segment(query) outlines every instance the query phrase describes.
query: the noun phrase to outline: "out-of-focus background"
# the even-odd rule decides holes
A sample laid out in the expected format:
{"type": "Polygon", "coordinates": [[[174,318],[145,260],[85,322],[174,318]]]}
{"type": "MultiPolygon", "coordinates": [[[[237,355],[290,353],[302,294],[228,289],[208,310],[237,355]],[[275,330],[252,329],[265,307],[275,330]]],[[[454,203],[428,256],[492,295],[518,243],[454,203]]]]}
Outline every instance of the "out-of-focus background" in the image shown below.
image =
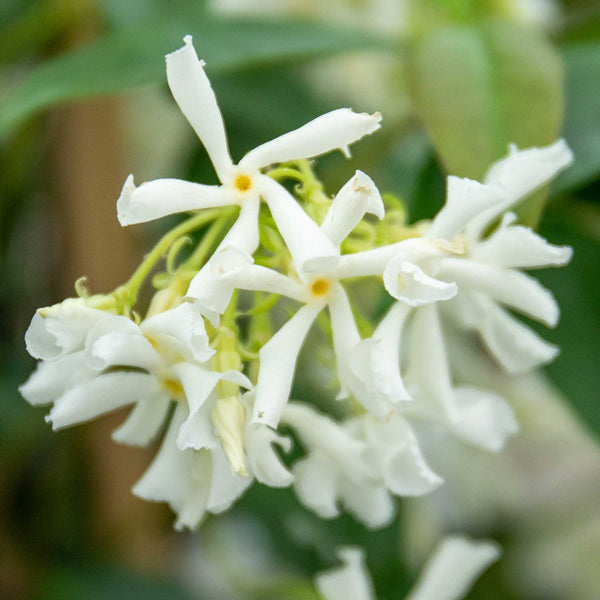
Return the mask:
{"type": "MultiPolygon", "coordinates": [[[[400,598],[408,588],[428,551],[444,531],[496,538],[505,547],[504,560],[489,570],[473,590],[469,599],[596,600],[600,597],[600,375],[600,3],[593,0],[383,0],[2,0],[0,7],[0,299],[0,598],[50,600],[136,598],[147,600],[314,598],[309,577],[334,563],[334,549],[343,542],[364,545],[380,599],[400,598]],[[574,150],[577,163],[554,184],[519,206],[521,220],[538,228],[554,242],[573,245],[576,255],[569,268],[538,273],[557,296],[563,311],[559,327],[543,335],[563,348],[560,357],[543,373],[506,381],[487,360],[465,345],[455,368],[465,380],[490,384],[512,401],[523,429],[500,457],[487,455],[443,439],[443,471],[449,483],[428,499],[400,503],[397,521],[383,531],[369,532],[347,516],[327,523],[302,509],[291,492],[255,487],[227,515],[210,518],[195,535],[173,532],[169,509],[137,500],[129,491],[155,451],[120,447],[109,439],[122,414],[53,435],[42,414],[22,401],[16,389],[35,365],[24,350],[23,334],[35,309],[73,295],[73,281],[85,274],[93,292],[109,291],[125,280],[161,233],[177,220],[122,229],[116,220],[115,203],[127,174],[134,173],[137,181],[172,176],[207,182],[215,180],[205,153],[170,96],[165,82],[163,54],[178,48],[189,32],[206,66],[224,114],[234,157],[339,105],[384,113],[383,130],[355,147],[351,162],[336,156],[319,160],[317,168],[332,194],[358,166],[370,174],[382,190],[402,198],[410,221],[431,217],[443,202],[445,173],[481,178],[490,162],[505,155],[509,141],[523,147],[548,144],[562,134],[574,150]]],[[[305,364],[294,397],[312,399],[327,392],[325,381],[305,364]]]]}

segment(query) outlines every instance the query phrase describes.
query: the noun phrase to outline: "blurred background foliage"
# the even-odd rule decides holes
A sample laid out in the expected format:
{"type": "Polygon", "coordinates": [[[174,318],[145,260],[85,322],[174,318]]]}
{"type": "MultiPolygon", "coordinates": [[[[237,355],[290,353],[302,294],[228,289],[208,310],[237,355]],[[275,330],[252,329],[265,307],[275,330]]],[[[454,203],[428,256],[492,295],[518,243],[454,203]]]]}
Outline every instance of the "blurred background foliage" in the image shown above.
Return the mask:
{"type": "MultiPolygon", "coordinates": [[[[280,0],[138,0],[3,0],[0,7],[0,170],[1,352],[0,487],[0,598],[68,599],[316,598],[309,577],[334,563],[334,550],[341,542],[365,545],[380,599],[402,598],[432,543],[444,530],[496,537],[505,547],[506,560],[489,570],[468,598],[595,600],[600,592],[600,459],[596,442],[600,429],[600,285],[600,4],[594,0],[280,0]],[[169,221],[122,230],[116,222],[114,204],[127,173],[134,172],[138,181],[171,175],[206,182],[215,180],[206,155],[167,93],[163,59],[189,32],[206,64],[225,117],[234,157],[337,106],[384,113],[384,128],[356,147],[351,162],[334,155],[320,160],[317,168],[331,194],[359,167],[370,174],[383,190],[402,198],[410,222],[431,217],[443,202],[446,173],[481,178],[490,162],[504,155],[510,142],[523,147],[548,144],[561,134],[573,148],[577,161],[550,189],[539,192],[519,207],[520,218],[557,243],[572,244],[576,253],[570,268],[538,273],[558,297],[563,313],[560,325],[545,336],[563,348],[560,357],[541,375],[506,382],[483,360],[478,374],[464,373],[465,380],[485,374],[515,405],[524,431],[500,458],[485,456],[447,441],[445,471],[453,482],[424,502],[401,502],[397,522],[381,532],[368,532],[348,516],[326,523],[301,508],[291,492],[255,487],[227,516],[210,519],[196,535],[173,533],[167,508],[143,503],[128,491],[149,461],[153,452],[117,447],[108,436],[122,415],[55,435],[16,391],[34,365],[24,351],[23,334],[36,307],[72,295],[74,279],[87,274],[92,291],[110,290],[124,280],[169,221]]],[[[306,364],[294,396],[315,401],[330,394],[328,377],[306,364]]]]}

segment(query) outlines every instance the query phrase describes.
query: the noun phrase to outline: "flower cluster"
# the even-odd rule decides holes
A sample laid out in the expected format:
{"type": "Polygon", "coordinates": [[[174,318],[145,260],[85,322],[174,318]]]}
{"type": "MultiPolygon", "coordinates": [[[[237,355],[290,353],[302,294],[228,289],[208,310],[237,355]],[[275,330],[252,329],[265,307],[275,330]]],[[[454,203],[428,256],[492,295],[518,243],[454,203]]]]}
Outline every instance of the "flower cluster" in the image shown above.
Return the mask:
{"type": "Polygon", "coordinates": [[[41,362],[20,391],[32,405],[53,405],[47,418],[57,430],[129,405],[134,408],[113,437],[117,442],[145,446],[162,434],[161,450],[132,491],[142,498],[169,503],[177,517],[176,527],[196,528],[206,514],[224,512],[255,480],[271,487],[293,486],[300,501],[323,518],[334,518],[343,508],[372,528],[384,526],[394,517],[394,497],[429,494],[444,482],[428,465],[413,428],[418,421],[432,422],[468,443],[496,453],[518,429],[511,407],[492,391],[456,385],[446,344],[449,331],[462,330],[476,335],[507,375],[522,372],[551,361],[558,351],[513,315],[515,311],[549,326],[556,325],[559,310],[552,294],[522,270],[565,265],[572,250],[551,244],[519,223],[510,209],[569,165],[573,157],[563,140],[545,148],[511,149],[507,157],[492,165],[483,183],[449,176],[445,206],[431,222],[408,226],[400,220],[397,199],[381,195],[372,179],[358,170],[331,201],[312,171],[310,159],[337,149],[348,155],[350,145],[380,128],[380,115],[357,114],[349,109],[337,109],[250,151],[237,165],[231,159],[221,113],[203,66],[188,36],[183,48],[167,56],[167,78],[173,97],[205,146],[221,184],[209,185],[164,178],[136,186],[129,176],[117,204],[118,219],[124,227],[176,213],[193,213],[163,237],[129,280],[110,294],[90,296],[79,284],[80,297],[37,311],[26,335],[27,351],[41,362]],[[311,404],[289,401],[299,353],[313,324],[331,336],[337,377],[346,417],[337,420],[311,404]],[[380,294],[389,310],[375,327],[359,310],[349,290],[365,278],[382,283],[380,294]],[[153,278],[156,292],[143,319],[137,301],[139,289],[165,253],[168,268],[153,278]],[[278,452],[291,450],[293,440],[277,431],[281,426],[291,431],[306,452],[289,467],[278,452]],[[195,249],[180,261],[187,235],[200,231],[195,249]],[[288,320],[275,304],[283,298],[296,310],[288,320]]]}

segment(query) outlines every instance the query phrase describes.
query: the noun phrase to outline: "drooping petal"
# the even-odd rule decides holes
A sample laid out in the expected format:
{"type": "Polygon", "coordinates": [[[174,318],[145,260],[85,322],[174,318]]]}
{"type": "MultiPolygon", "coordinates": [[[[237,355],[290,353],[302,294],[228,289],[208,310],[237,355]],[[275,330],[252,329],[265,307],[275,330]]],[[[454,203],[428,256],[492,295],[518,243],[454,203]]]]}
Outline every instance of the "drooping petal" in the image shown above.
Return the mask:
{"type": "Polygon", "coordinates": [[[414,307],[436,302],[448,300],[456,295],[458,286],[453,282],[448,283],[431,277],[426,274],[416,265],[405,260],[402,255],[397,255],[389,262],[384,271],[383,276],[385,288],[394,298],[414,307]]]}
{"type": "Polygon", "coordinates": [[[469,260],[449,258],[445,258],[440,261],[438,277],[454,282],[458,285],[459,289],[463,287],[479,291],[502,303],[519,311],[551,327],[557,324],[559,316],[559,308],[551,292],[545,288],[535,279],[519,271],[504,269],[469,260]]]}
{"type": "MultiPolygon", "coordinates": [[[[211,322],[215,327],[218,323],[219,315],[223,313],[230,301],[234,288],[231,284],[218,280],[213,273],[210,259],[192,280],[185,297],[197,303],[200,310],[211,322]]],[[[232,246],[251,254],[255,251],[259,243],[258,234],[258,214],[261,200],[257,197],[247,199],[242,205],[239,217],[219,246],[215,254],[224,248],[232,246]]]]}
{"type": "Polygon", "coordinates": [[[379,529],[390,524],[395,515],[396,509],[393,499],[384,485],[380,482],[362,482],[358,485],[350,481],[344,481],[340,487],[340,499],[346,510],[359,520],[369,529],[379,529]]]}
{"type": "Polygon", "coordinates": [[[327,235],[334,245],[338,246],[350,233],[362,219],[366,213],[374,214],[381,220],[384,215],[384,205],[379,191],[371,178],[361,171],[356,171],[355,175],[343,186],[334,199],[321,226],[322,231],[327,235]]]}
{"type": "Polygon", "coordinates": [[[260,424],[249,424],[246,429],[245,446],[252,472],[258,481],[271,487],[287,487],[293,482],[294,478],[279,458],[273,446],[277,444],[286,453],[290,452],[292,444],[290,439],[280,435],[268,426],[260,424]]]}
{"type": "Polygon", "coordinates": [[[516,319],[490,299],[481,294],[475,293],[462,293],[453,303],[457,304],[452,313],[459,320],[460,324],[470,329],[475,329],[490,352],[505,370],[512,374],[519,374],[551,362],[557,355],[559,351],[558,347],[545,341],[534,331],[516,319]]]}
{"type": "Polygon", "coordinates": [[[320,228],[305,212],[287,190],[274,180],[266,176],[260,176],[259,183],[262,195],[292,256],[298,274],[302,277],[304,273],[304,265],[309,260],[318,257],[321,261],[328,260],[332,265],[337,263],[339,253],[335,246],[327,236],[320,228]]]}
{"type": "Polygon", "coordinates": [[[229,189],[219,186],[211,186],[175,179],[160,179],[143,183],[139,187],[135,185],[133,175],[129,175],[125,182],[117,203],[117,214],[119,222],[122,226],[126,226],[151,221],[173,214],[229,205],[235,201],[229,189]]]}
{"type": "Polygon", "coordinates": [[[538,268],[567,265],[572,256],[572,248],[565,246],[559,246],[553,245],[527,227],[511,225],[509,226],[501,226],[490,238],[475,245],[471,255],[474,260],[505,268],[538,268]]]}
{"type": "Polygon", "coordinates": [[[499,547],[495,543],[487,541],[473,541],[466,538],[456,537],[446,537],[437,547],[427,562],[416,584],[408,595],[407,600],[460,600],[465,596],[481,573],[492,563],[496,561],[500,555],[499,547]]]}
{"type": "Polygon", "coordinates": [[[337,555],[344,564],[339,567],[317,574],[315,578],[316,587],[325,600],[375,600],[375,593],[373,584],[364,563],[364,554],[359,548],[346,547],[338,549],[337,555]]]}
{"type": "Polygon", "coordinates": [[[212,476],[210,484],[210,493],[207,504],[207,509],[211,512],[217,514],[225,511],[230,508],[234,501],[241,496],[244,491],[250,486],[253,481],[252,477],[242,476],[233,472],[225,454],[220,446],[211,451],[212,459],[212,476]]]}
{"type": "Polygon", "coordinates": [[[483,184],[469,179],[450,176],[447,180],[447,198],[444,206],[434,219],[431,226],[427,232],[427,236],[431,238],[439,238],[451,240],[462,231],[464,227],[478,215],[485,211],[498,205],[506,203],[506,197],[502,189],[496,186],[483,184]]]}
{"type": "Polygon", "coordinates": [[[305,303],[309,298],[305,287],[289,277],[285,276],[274,270],[258,265],[253,264],[253,260],[250,255],[234,247],[228,247],[216,253],[211,261],[213,272],[217,279],[231,284],[234,288],[248,290],[262,291],[275,294],[280,294],[305,303]]]}
{"type": "Polygon", "coordinates": [[[32,357],[44,360],[55,360],[60,357],[71,352],[75,352],[82,349],[86,336],[92,327],[99,321],[107,317],[108,313],[87,306],[83,298],[70,298],[57,305],[37,310],[25,335],[26,349],[32,357]]]}
{"type": "Polygon", "coordinates": [[[112,372],[97,377],[70,389],[56,401],[46,420],[51,423],[54,430],[76,424],[85,422],[129,404],[157,394],[158,390],[155,378],[147,374],[135,372],[112,372]]]}
{"type": "Polygon", "coordinates": [[[518,150],[516,146],[511,145],[507,156],[493,164],[484,179],[486,184],[501,187],[506,194],[506,201],[482,213],[468,225],[468,236],[473,239],[479,237],[490,223],[513,205],[550,181],[573,162],[573,154],[564,140],[560,139],[552,145],[540,148],[534,147],[524,150],[518,150]]]}
{"type": "Polygon", "coordinates": [[[53,402],[71,388],[96,376],[96,372],[87,367],[83,350],[74,353],[65,355],[53,361],[43,361],[39,363],[35,370],[26,381],[18,389],[28,403],[35,406],[49,404],[53,402]]]}
{"type": "Polygon", "coordinates": [[[311,452],[309,456],[298,461],[292,466],[292,473],[294,477],[294,491],[303,504],[322,518],[329,519],[337,517],[340,513],[337,505],[339,473],[334,462],[319,450],[311,452]]]}
{"type": "Polygon", "coordinates": [[[144,499],[157,502],[167,502],[178,517],[175,526],[178,530],[186,527],[193,529],[200,523],[206,511],[212,475],[211,457],[209,451],[180,450],[175,443],[181,425],[187,417],[187,410],[183,404],[178,404],[160,449],[150,466],[133,488],[133,493],[144,499]]]}
{"type": "Polygon", "coordinates": [[[365,433],[369,446],[369,458],[374,468],[380,473],[387,488],[395,494],[401,496],[419,496],[432,492],[444,482],[428,465],[421,451],[414,432],[406,420],[397,414],[393,414],[387,422],[383,423],[367,417],[363,418],[365,433]]]}
{"type": "Polygon", "coordinates": [[[175,100],[202,142],[206,149],[221,181],[225,181],[231,171],[232,163],[228,148],[226,135],[221,112],[218,106],[214,92],[204,70],[204,62],[199,60],[192,42],[192,37],[188,35],[184,39],[185,45],[178,50],[166,56],[166,67],[168,84],[175,100]]]}
{"type": "Polygon", "coordinates": [[[334,110],[315,119],[295,130],[259,146],[248,153],[240,162],[240,166],[252,169],[260,169],[272,164],[316,157],[334,150],[339,149],[349,157],[349,145],[374,132],[380,127],[381,115],[377,113],[370,115],[364,113],[358,114],[347,108],[334,110]]]}
{"type": "Polygon", "coordinates": [[[411,383],[416,386],[420,393],[418,401],[422,403],[432,402],[443,408],[451,421],[457,417],[453,399],[453,392],[445,343],[441,329],[437,306],[429,304],[419,308],[414,311],[412,319],[408,377],[411,383]]]}
{"type": "Polygon", "coordinates": [[[112,439],[123,444],[146,447],[159,433],[166,419],[171,401],[168,394],[160,393],[154,396],[144,398],[138,402],[124,423],[116,430],[112,434],[112,439]]]}
{"type": "Polygon", "coordinates": [[[308,331],[324,304],[315,303],[303,306],[296,313],[260,350],[260,366],[253,410],[252,423],[263,423],[276,428],[289,397],[297,360],[300,350],[308,331]]]}
{"type": "Polygon", "coordinates": [[[215,354],[215,350],[211,348],[203,317],[197,306],[191,302],[184,302],[178,306],[152,316],[143,321],[140,326],[145,335],[155,339],[160,338],[163,345],[171,346],[174,350],[184,355],[190,350],[193,357],[200,362],[206,362],[215,354]]]}
{"type": "Polygon", "coordinates": [[[508,437],[517,433],[519,428],[514,413],[506,401],[499,396],[489,391],[467,387],[457,387],[454,391],[454,401],[460,417],[452,424],[453,429],[464,439],[474,445],[493,452],[498,452],[503,449],[508,437]]]}

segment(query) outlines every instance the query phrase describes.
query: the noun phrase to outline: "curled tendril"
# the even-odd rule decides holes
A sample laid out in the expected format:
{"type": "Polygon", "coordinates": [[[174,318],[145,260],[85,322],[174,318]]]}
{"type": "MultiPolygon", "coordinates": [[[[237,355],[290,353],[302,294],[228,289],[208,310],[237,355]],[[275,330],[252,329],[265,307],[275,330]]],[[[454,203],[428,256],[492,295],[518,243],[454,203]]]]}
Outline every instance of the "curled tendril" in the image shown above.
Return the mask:
{"type": "Polygon", "coordinates": [[[183,248],[192,244],[193,239],[192,241],[191,237],[186,235],[178,239],[173,243],[168,252],[166,262],[166,269],[169,274],[173,274],[177,268],[175,264],[180,253],[183,248]]]}
{"type": "Polygon", "coordinates": [[[78,296],[82,298],[86,298],[90,297],[90,293],[87,287],[87,276],[82,276],[75,281],[74,286],[75,291],[78,296]]]}

